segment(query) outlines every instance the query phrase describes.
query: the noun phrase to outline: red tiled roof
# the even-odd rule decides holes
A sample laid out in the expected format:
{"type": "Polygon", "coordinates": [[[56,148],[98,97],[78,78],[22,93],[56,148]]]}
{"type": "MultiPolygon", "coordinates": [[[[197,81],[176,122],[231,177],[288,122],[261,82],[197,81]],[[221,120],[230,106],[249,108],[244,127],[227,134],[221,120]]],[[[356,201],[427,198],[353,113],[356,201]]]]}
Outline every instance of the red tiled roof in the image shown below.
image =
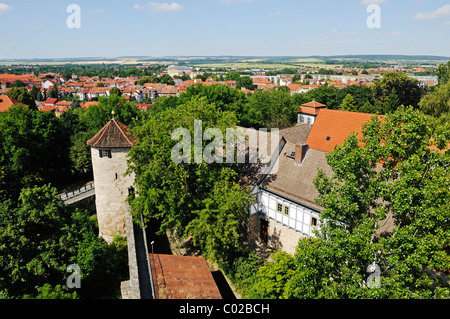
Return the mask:
{"type": "Polygon", "coordinates": [[[317,117],[309,135],[306,141],[310,148],[326,152],[333,151],[337,144],[344,144],[344,142],[352,132],[358,132],[361,138],[362,125],[367,122],[369,122],[374,115],[361,113],[342,111],[336,110],[322,109],[317,117]]]}
{"type": "Polygon", "coordinates": [[[54,104],[58,102],[58,99],[56,98],[47,98],[45,102],[43,103],[48,104],[54,104]]]}
{"type": "Polygon", "coordinates": [[[124,124],[112,118],[94,137],[87,141],[87,144],[92,147],[99,148],[130,148],[137,144],[137,138],[133,135],[128,134],[130,128],[124,124]]]}
{"type": "Polygon", "coordinates": [[[150,260],[152,267],[152,275],[156,291],[157,299],[222,299],[221,295],[212,275],[204,258],[198,257],[154,254],[149,254],[150,260]]]}
{"type": "Polygon", "coordinates": [[[21,103],[14,99],[13,99],[6,95],[0,95],[0,112],[5,112],[9,110],[13,105],[21,104],[21,103]]]}
{"type": "Polygon", "coordinates": [[[42,105],[38,107],[39,112],[40,111],[47,112],[55,110],[55,106],[49,106],[51,105],[45,106],[46,105],[42,105]]]}
{"type": "Polygon", "coordinates": [[[299,111],[299,112],[307,114],[316,115],[318,115],[321,109],[326,108],[326,105],[319,103],[314,100],[310,102],[302,105],[299,111]]]}

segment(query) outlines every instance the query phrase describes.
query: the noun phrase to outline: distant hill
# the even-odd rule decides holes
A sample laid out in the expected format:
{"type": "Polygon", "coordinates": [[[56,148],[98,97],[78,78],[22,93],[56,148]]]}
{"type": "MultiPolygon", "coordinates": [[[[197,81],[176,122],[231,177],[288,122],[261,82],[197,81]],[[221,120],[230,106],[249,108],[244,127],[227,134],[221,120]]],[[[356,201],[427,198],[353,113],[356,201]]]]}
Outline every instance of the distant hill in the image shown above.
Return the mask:
{"type": "Polygon", "coordinates": [[[353,59],[358,60],[375,61],[398,60],[410,60],[412,61],[429,60],[447,61],[450,60],[450,57],[441,56],[423,55],[339,55],[337,56],[311,56],[310,58],[333,59],[353,59]]]}

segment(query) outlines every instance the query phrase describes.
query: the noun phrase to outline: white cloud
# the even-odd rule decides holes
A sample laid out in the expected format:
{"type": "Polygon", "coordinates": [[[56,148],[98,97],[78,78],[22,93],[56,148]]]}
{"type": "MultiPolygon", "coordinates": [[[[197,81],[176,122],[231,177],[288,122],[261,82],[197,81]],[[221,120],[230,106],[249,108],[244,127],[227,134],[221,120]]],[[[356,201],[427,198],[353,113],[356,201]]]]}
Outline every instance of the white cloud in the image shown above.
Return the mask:
{"type": "Polygon", "coordinates": [[[255,0],[219,0],[220,3],[225,4],[229,4],[237,2],[252,2],[255,0]]]}
{"type": "Polygon", "coordinates": [[[106,11],[99,9],[96,10],[88,12],[91,14],[101,14],[106,13],[106,11]]]}
{"type": "Polygon", "coordinates": [[[270,12],[269,15],[272,16],[281,16],[282,14],[282,12],[280,11],[276,11],[278,12],[270,12]]]}
{"type": "Polygon", "coordinates": [[[378,4],[382,4],[386,2],[388,0],[362,0],[361,3],[361,4],[365,5],[378,4]]]}
{"type": "Polygon", "coordinates": [[[355,44],[360,42],[357,40],[342,40],[337,43],[339,44],[355,44]]]}
{"type": "Polygon", "coordinates": [[[428,20],[440,18],[446,16],[450,16],[450,4],[447,4],[442,7],[432,12],[426,13],[419,13],[413,17],[413,19],[420,20],[428,20]]]}
{"type": "Polygon", "coordinates": [[[450,21],[446,21],[445,23],[444,21],[444,25],[450,25],[450,21]]]}
{"type": "Polygon", "coordinates": [[[133,8],[142,10],[146,8],[147,7],[151,9],[153,11],[161,12],[166,11],[177,11],[183,9],[184,6],[177,3],[173,2],[169,4],[169,3],[150,2],[144,5],[135,4],[133,8]]]}
{"type": "Polygon", "coordinates": [[[3,3],[0,3],[0,13],[2,13],[10,11],[13,9],[11,6],[3,3]]]}

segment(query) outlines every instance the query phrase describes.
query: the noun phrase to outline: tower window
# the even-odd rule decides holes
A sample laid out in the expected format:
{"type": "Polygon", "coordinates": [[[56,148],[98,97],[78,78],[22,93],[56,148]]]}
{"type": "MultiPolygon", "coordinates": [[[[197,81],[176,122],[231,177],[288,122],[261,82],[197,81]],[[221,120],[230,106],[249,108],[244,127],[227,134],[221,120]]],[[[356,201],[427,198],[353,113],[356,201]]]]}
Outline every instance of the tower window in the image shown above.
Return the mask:
{"type": "Polygon", "coordinates": [[[106,157],[110,158],[112,157],[111,150],[99,150],[99,154],[100,158],[106,157]]]}

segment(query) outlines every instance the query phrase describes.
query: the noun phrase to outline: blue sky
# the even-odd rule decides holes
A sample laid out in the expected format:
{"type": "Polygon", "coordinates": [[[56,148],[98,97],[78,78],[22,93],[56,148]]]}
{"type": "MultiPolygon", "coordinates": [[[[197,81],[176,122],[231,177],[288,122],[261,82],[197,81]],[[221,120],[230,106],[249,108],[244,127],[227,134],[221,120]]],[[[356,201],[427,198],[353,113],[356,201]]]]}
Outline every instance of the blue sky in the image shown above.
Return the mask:
{"type": "Polygon", "coordinates": [[[435,0],[272,0],[129,0],[0,0],[0,59],[87,57],[150,56],[215,56],[219,55],[260,56],[290,56],[370,54],[435,55],[450,56],[450,1],[435,0]],[[81,10],[81,28],[68,29],[66,21],[70,14],[65,11],[70,4],[77,4],[81,10]],[[380,9],[381,28],[369,28],[366,21],[370,15],[366,10],[369,4],[377,4],[380,9]]]}

